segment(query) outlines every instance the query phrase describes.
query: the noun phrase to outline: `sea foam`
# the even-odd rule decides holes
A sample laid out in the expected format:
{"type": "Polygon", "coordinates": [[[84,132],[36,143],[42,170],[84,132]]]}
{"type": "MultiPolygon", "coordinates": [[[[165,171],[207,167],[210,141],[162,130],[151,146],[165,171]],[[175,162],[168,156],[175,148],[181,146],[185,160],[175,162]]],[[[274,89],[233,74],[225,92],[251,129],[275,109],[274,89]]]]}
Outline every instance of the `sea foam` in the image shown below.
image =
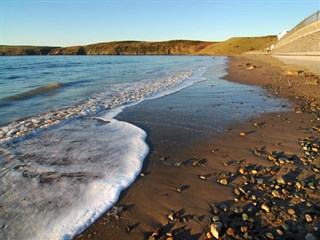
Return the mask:
{"type": "Polygon", "coordinates": [[[3,228],[0,232],[0,239],[69,239],[90,224],[117,200],[121,190],[129,186],[139,173],[144,159],[149,150],[145,141],[146,133],[134,125],[112,119],[107,122],[100,121],[92,119],[74,124],[63,126],[57,131],[45,133],[40,137],[21,142],[15,151],[15,157],[8,162],[6,168],[9,164],[11,168],[1,174],[2,195],[0,197],[2,205],[1,220],[0,224],[3,228]]]}

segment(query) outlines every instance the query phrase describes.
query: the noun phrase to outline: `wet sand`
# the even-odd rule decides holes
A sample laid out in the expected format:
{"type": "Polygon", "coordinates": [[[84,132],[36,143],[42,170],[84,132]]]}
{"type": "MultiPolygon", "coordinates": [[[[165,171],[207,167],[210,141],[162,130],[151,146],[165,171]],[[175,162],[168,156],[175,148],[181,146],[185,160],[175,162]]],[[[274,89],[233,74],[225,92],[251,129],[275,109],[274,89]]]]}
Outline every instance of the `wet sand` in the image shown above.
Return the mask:
{"type": "MultiPolygon", "coordinates": [[[[261,86],[268,89],[270,97],[284,97],[290,100],[293,106],[292,111],[268,113],[226,128],[223,134],[217,134],[191,143],[188,139],[177,148],[171,151],[167,148],[161,149],[153,140],[157,135],[152,131],[148,140],[153,143],[151,152],[145,162],[142,174],[129,189],[123,192],[116,206],[75,239],[204,239],[217,237],[223,239],[319,239],[320,217],[319,147],[320,103],[320,79],[315,76],[286,76],[286,71],[291,68],[268,56],[248,56],[246,57],[231,57],[226,79],[245,84],[261,86]],[[247,70],[249,66],[254,66],[252,70],[247,70]]],[[[147,130],[147,126],[140,126],[147,130]]]]}

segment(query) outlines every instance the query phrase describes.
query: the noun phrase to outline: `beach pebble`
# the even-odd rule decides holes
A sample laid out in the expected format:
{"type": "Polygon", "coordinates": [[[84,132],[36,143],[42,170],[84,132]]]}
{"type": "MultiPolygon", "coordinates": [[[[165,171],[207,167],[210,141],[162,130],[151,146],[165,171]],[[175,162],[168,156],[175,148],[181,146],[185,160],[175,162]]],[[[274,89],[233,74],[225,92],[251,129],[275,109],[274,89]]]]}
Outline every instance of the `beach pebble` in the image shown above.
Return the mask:
{"type": "Polygon", "coordinates": [[[315,189],[314,183],[313,182],[309,182],[311,183],[308,183],[308,187],[311,189],[315,189]]]}
{"type": "Polygon", "coordinates": [[[228,183],[227,179],[225,178],[222,179],[221,180],[220,178],[219,183],[223,185],[227,185],[228,183]]]}
{"type": "Polygon", "coordinates": [[[199,178],[203,180],[206,180],[207,178],[207,177],[203,175],[199,175],[199,178]]]}
{"type": "Polygon", "coordinates": [[[219,222],[220,221],[220,217],[218,215],[214,215],[212,218],[213,222],[219,222]]]}
{"type": "Polygon", "coordinates": [[[238,170],[240,174],[245,175],[246,173],[244,169],[243,168],[239,168],[239,170],[238,170]]]}
{"type": "Polygon", "coordinates": [[[210,232],[212,233],[213,237],[216,237],[214,238],[219,239],[221,235],[220,234],[223,227],[223,224],[220,222],[216,222],[210,225],[210,232]]]}
{"type": "Polygon", "coordinates": [[[241,187],[237,188],[240,189],[238,190],[244,194],[246,194],[246,191],[241,187]]]}
{"type": "Polygon", "coordinates": [[[278,159],[276,157],[272,155],[268,155],[267,159],[270,161],[275,161],[278,159]]]}
{"type": "Polygon", "coordinates": [[[311,216],[309,214],[305,214],[305,218],[308,223],[312,222],[313,220],[311,216]]]}
{"type": "Polygon", "coordinates": [[[168,216],[167,216],[169,220],[174,221],[174,212],[172,211],[170,212],[169,212],[168,216]]]}
{"type": "Polygon", "coordinates": [[[240,132],[240,134],[238,134],[242,137],[246,136],[246,133],[244,132],[240,132]]]}
{"type": "Polygon", "coordinates": [[[213,237],[212,233],[211,232],[207,232],[206,235],[207,239],[212,239],[213,237]]]}
{"type": "Polygon", "coordinates": [[[259,123],[255,122],[254,121],[253,126],[257,126],[255,127],[259,126],[259,123]]]}
{"type": "Polygon", "coordinates": [[[320,172],[320,168],[316,167],[313,167],[312,170],[317,173],[319,173],[320,172]]]}
{"type": "Polygon", "coordinates": [[[277,183],[283,185],[285,185],[286,184],[284,179],[283,179],[281,176],[277,178],[277,183]]]}
{"type": "Polygon", "coordinates": [[[282,230],[281,229],[277,229],[276,231],[279,236],[283,236],[284,234],[282,230]]]}
{"type": "Polygon", "coordinates": [[[234,194],[237,196],[241,195],[241,193],[239,189],[237,188],[234,189],[234,194]]]}
{"type": "Polygon", "coordinates": [[[240,230],[242,230],[240,231],[244,233],[248,231],[248,227],[246,226],[241,226],[240,230]]]}
{"type": "Polygon", "coordinates": [[[226,232],[229,236],[234,236],[234,229],[230,227],[229,227],[226,232]]]}
{"type": "Polygon", "coordinates": [[[280,191],[274,190],[271,192],[273,197],[277,198],[281,198],[281,196],[279,192],[280,191]]]}
{"type": "Polygon", "coordinates": [[[252,66],[247,67],[247,70],[254,70],[256,67],[252,65],[252,66]]]}
{"type": "Polygon", "coordinates": [[[267,238],[273,240],[274,238],[273,234],[271,232],[267,232],[265,235],[267,238]]]}
{"type": "Polygon", "coordinates": [[[298,189],[302,189],[302,184],[300,182],[296,182],[295,187],[298,189]]]}
{"type": "Polygon", "coordinates": [[[277,172],[273,170],[271,170],[270,173],[271,175],[275,175],[277,172]]]}
{"type": "Polygon", "coordinates": [[[298,76],[300,72],[304,72],[302,71],[291,70],[287,71],[286,75],[291,76],[298,76]]]}
{"type": "Polygon", "coordinates": [[[289,215],[294,215],[295,214],[295,210],[291,208],[290,207],[287,211],[289,215]]]}
{"type": "Polygon", "coordinates": [[[245,213],[243,213],[242,216],[243,221],[248,221],[249,218],[247,214],[245,213]]]}
{"type": "Polygon", "coordinates": [[[270,208],[265,204],[262,204],[261,206],[261,210],[262,208],[265,212],[269,213],[270,212],[270,208]]]}

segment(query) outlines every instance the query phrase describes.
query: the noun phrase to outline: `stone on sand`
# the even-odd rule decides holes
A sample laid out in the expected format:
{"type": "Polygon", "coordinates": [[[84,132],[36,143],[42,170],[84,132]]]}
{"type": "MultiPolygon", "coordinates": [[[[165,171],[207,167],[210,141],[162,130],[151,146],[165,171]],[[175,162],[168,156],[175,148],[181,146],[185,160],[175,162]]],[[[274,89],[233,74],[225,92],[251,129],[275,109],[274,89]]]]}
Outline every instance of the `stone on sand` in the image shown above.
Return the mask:
{"type": "Polygon", "coordinates": [[[223,224],[220,222],[216,222],[210,225],[210,231],[215,238],[218,239],[220,238],[220,234],[223,227],[223,224]]]}

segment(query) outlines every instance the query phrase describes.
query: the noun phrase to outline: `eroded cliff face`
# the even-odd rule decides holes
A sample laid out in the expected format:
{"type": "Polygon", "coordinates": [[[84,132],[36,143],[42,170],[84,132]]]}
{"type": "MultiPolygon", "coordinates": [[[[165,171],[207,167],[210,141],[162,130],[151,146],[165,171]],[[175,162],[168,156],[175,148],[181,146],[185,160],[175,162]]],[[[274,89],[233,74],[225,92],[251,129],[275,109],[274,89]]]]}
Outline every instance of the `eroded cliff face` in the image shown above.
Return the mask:
{"type": "Polygon", "coordinates": [[[0,46],[0,56],[7,56],[26,55],[48,55],[50,51],[51,51],[54,49],[60,49],[56,47],[44,47],[26,46],[0,46]]]}
{"type": "Polygon", "coordinates": [[[198,54],[200,50],[212,44],[212,42],[190,41],[180,40],[178,41],[154,42],[125,41],[123,42],[117,42],[101,43],[84,46],[62,48],[58,49],[54,49],[48,53],[51,55],[111,55],[191,55],[198,54]]]}
{"type": "Polygon", "coordinates": [[[71,46],[73,47],[57,48],[53,49],[47,54],[50,55],[86,55],[86,53],[84,49],[84,47],[80,46],[71,46]]]}
{"type": "Polygon", "coordinates": [[[128,41],[116,42],[111,42],[94,44],[85,46],[59,47],[46,47],[4,46],[0,46],[0,55],[193,55],[198,54],[200,50],[214,43],[212,42],[193,41],[183,40],[172,40],[174,41],[156,42],[128,41]]]}

